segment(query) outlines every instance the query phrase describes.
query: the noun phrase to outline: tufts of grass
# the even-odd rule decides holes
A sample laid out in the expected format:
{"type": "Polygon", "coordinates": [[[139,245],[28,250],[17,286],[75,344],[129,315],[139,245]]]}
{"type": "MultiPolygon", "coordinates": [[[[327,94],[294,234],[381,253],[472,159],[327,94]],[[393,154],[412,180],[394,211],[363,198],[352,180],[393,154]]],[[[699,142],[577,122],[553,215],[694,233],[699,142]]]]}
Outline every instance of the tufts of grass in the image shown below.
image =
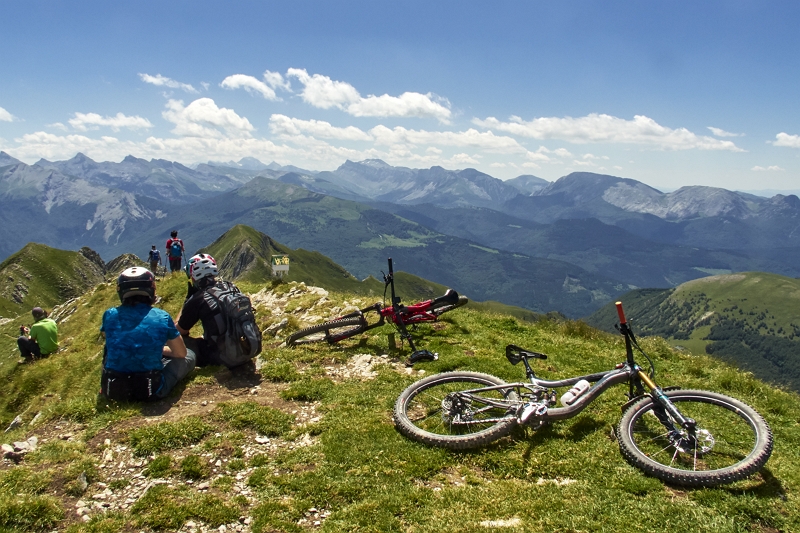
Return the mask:
{"type": "Polygon", "coordinates": [[[59,501],[54,497],[46,495],[30,495],[22,494],[16,495],[0,494],[0,527],[11,530],[36,531],[52,528],[64,517],[64,512],[59,501]]]}
{"type": "Polygon", "coordinates": [[[106,512],[106,513],[94,515],[89,522],[77,524],[73,524],[68,527],[66,533],[117,533],[125,530],[126,522],[126,518],[122,513],[114,512],[106,512]]]}
{"type": "Polygon", "coordinates": [[[292,382],[301,379],[301,376],[293,363],[288,361],[273,360],[265,362],[261,367],[260,371],[262,379],[273,382],[292,382]]]}
{"type": "Polygon", "coordinates": [[[290,400],[312,402],[322,400],[325,396],[333,387],[333,383],[330,379],[325,378],[321,379],[304,379],[294,382],[286,389],[280,393],[281,397],[286,400],[290,400]]]}
{"type": "Polygon", "coordinates": [[[197,416],[190,416],[176,422],[162,422],[154,425],[137,428],[132,430],[129,435],[130,443],[135,454],[141,456],[149,455],[156,452],[187,446],[199,442],[214,429],[197,416]]]}
{"type": "Polygon", "coordinates": [[[210,468],[207,462],[199,456],[194,454],[190,454],[181,461],[180,466],[180,472],[182,477],[193,480],[198,480],[207,478],[210,474],[210,468]]]}
{"type": "Polygon", "coordinates": [[[11,495],[20,494],[40,494],[46,490],[52,479],[52,472],[45,470],[34,470],[25,466],[21,466],[0,472],[0,494],[7,494],[11,495]]]}
{"type": "Polygon", "coordinates": [[[238,459],[233,459],[227,463],[227,469],[233,472],[244,470],[247,466],[246,461],[236,458],[238,459]]]}
{"type": "Polygon", "coordinates": [[[224,421],[236,429],[251,429],[263,435],[270,436],[279,436],[285,434],[290,428],[294,417],[279,410],[250,401],[238,403],[220,403],[212,416],[224,421]]]}
{"type": "Polygon", "coordinates": [[[241,511],[238,507],[228,504],[214,495],[201,495],[191,492],[187,487],[173,488],[163,485],[159,485],[148,490],[131,508],[131,514],[134,520],[134,525],[138,528],[150,528],[156,530],[163,530],[176,531],[189,519],[201,520],[214,528],[234,522],[238,519],[241,511]]]}
{"type": "Polygon", "coordinates": [[[211,484],[215,488],[219,490],[224,493],[230,493],[234,484],[234,480],[231,476],[223,475],[222,476],[216,477],[211,484]]]}
{"type": "Polygon", "coordinates": [[[33,452],[26,456],[26,462],[34,464],[41,463],[51,463],[55,464],[80,461],[89,457],[87,454],[86,445],[82,442],[75,442],[56,440],[52,440],[41,445],[33,452]]]}
{"type": "Polygon", "coordinates": [[[169,455],[163,454],[165,455],[159,455],[148,464],[144,471],[145,475],[152,478],[163,478],[168,476],[172,470],[172,457],[169,455]]]}
{"type": "Polygon", "coordinates": [[[296,523],[303,515],[302,511],[298,509],[289,501],[268,501],[262,503],[253,510],[254,521],[253,526],[253,531],[280,531],[288,533],[298,533],[306,531],[296,523]]]}

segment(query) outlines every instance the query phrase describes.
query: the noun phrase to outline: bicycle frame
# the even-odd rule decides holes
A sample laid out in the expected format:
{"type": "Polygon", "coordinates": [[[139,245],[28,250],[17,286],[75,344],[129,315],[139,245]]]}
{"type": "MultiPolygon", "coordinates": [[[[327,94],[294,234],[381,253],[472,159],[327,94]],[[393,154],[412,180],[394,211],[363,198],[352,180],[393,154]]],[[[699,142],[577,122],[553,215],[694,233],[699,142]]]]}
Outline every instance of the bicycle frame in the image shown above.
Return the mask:
{"type": "MultiPolygon", "coordinates": [[[[518,394],[521,398],[526,396],[536,398],[547,405],[536,414],[535,420],[541,422],[567,419],[577,415],[609,388],[626,382],[630,385],[629,401],[623,406],[623,410],[645,394],[645,385],[656,403],[673,417],[692,436],[694,432],[696,421],[683,416],[670,399],[664,394],[665,390],[658,386],[652,378],[635,362],[632,346],[637,345],[635,337],[629,328],[620,301],[616,305],[620,320],[619,330],[625,338],[626,350],[626,362],[618,364],[611,370],[559,380],[546,380],[537,378],[529,362],[530,358],[547,359],[545,354],[527,351],[514,345],[507,345],[506,350],[506,357],[512,365],[523,362],[530,383],[520,382],[476,388],[459,392],[460,395],[492,390],[504,391],[512,388],[521,391],[526,390],[530,392],[518,394]],[[552,389],[574,385],[582,379],[594,384],[571,405],[563,407],[555,407],[555,395],[552,389]]],[[[524,400],[510,401],[480,397],[480,403],[515,413],[524,400]]],[[[671,431],[678,431],[666,416],[662,416],[655,412],[660,421],[671,431]]],[[[480,424],[503,420],[501,419],[481,419],[480,424]]],[[[471,422],[460,422],[467,425],[471,422]]]]}
{"type": "Polygon", "coordinates": [[[346,318],[359,317],[364,321],[362,332],[385,325],[387,318],[397,327],[403,339],[408,342],[413,353],[417,351],[410,334],[405,326],[425,322],[436,322],[439,318],[431,312],[435,300],[432,299],[406,306],[402,305],[400,297],[396,295],[393,274],[393,260],[389,257],[388,262],[389,274],[384,276],[385,287],[391,287],[391,305],[386,307],[384,303],[379,302],[354,312],[339,317],[335,320],[346,318]],[[365,313],[376,312],[380,317],[378,321],[372,324],[366,322],[365,313]]]}

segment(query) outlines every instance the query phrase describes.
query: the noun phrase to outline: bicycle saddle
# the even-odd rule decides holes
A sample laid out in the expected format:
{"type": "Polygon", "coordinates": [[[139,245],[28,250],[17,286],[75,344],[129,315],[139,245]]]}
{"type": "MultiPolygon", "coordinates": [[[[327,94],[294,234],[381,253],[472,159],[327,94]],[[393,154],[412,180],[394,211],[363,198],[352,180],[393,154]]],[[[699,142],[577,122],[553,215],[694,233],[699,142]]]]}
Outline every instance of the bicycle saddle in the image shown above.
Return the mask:
{"type": "Polygon", "coordinates": [[[459,299],[459,295],[454,289],[448,289],[443,296],[438,297],[433,300],[432,304],[435,305],[444,303],[452,305],[458,303],[459,299]]]}
{"type": "Polygon", "coordinates": [[[411,354],[406,364],[407,367],[411,367],[416,363],[420,361],[433,361],[438,360],[438,353],[434,353],[427,350],[417,350],[411,354]]]}

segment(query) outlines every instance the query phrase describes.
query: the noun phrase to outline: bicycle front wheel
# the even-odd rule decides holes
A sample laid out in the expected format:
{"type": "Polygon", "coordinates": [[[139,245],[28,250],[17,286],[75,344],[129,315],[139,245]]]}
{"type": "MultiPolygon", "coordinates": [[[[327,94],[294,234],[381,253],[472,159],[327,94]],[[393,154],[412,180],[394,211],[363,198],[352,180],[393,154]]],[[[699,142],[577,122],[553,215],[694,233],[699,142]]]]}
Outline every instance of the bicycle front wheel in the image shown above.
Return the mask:
{"type": "Polygon", "coordinates": [[[322,323],[302,329],[287,337],[286,342],[286,346],[293,346],[310,343],[325,342],[332,344],[346,338],[356,335],[364,330],[365,323],[363,317],[351,317],[322,323]]]}
{"type": "Polygon", "coordinates": [[[618,428],[618,439],[622,454],[628,462],[647,473],[670,483],[697,487],[721,485],[742,479],[760,470],[770,457],[773,443],[772,433],[763,418],[754,410],[742,402],[724,395],[701,390],[674,390],[665,393],[683,415],[696,421],[696,427],[693,434],[684,429],[649,396],[633,404],[623,415],[618,428]]]}
{"type": "Polygon", "coordinates": [[[403,391],[395,403],[393,419],[397,428],[404,436],[425,444],[457,450],[478,447],[498,439],[510,433],[517,424],[515,414],[518,403],[517,393],[512,389],[480,390],[486,387],[506,384],[503,380],[487,374],[468,372],[448,372],[427,377],[413,384],[403,391]]]}
{"type": "Polygon", "coordinates": [[[469,300],[464,296],[459,296],[458,301],[454,304],[442,303],[436,306],[432,306],[430,312],[437,317],[438,317],[447,312],[467,304],[469,300]]]}

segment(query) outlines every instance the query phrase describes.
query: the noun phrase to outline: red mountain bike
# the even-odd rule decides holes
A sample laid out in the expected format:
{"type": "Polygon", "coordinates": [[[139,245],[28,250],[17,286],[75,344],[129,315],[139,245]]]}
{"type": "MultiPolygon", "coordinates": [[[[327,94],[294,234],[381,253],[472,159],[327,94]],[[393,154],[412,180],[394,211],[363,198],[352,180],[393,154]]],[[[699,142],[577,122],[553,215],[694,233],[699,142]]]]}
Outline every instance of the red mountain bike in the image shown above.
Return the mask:
{"type": "Polygon", "coordinates": [[[468,298],[460,295],[452,289],[448,289],[443,296],[406,306],[400,303],[400,297],[396,296],[393,275],[393,266],[392,259],[388,258],[388,275],[382,272],[385,285],[384,292],[384,301],[322,323],[302,329],[286,338],[286,346],[293,346],[324,341],[332,344],[386,324],[387,318],[400,332],[402,339],[407,341],[412,351],[408,364],[410,366],[421,360],[436,360],[439,355],[426,350],[417,350],[407,327],[423,322],[434,322],[444,313],[468,303],[468,298]],[[365,315],[373,312],[379,314],[379,321],[369,324],[365,315]],[[391,287],[391,306],[385,306],[386,292],[387,287],[391,287]]]}

